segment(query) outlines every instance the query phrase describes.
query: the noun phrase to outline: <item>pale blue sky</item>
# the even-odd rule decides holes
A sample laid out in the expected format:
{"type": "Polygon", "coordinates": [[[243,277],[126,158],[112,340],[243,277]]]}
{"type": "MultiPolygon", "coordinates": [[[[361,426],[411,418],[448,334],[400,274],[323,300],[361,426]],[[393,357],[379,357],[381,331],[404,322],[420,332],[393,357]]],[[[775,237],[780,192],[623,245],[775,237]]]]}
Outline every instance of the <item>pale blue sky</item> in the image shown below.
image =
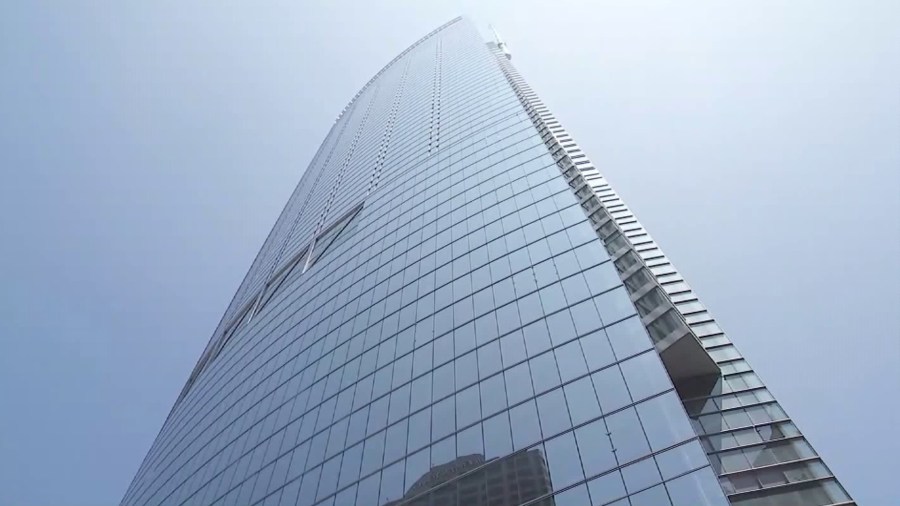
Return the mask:
{"type": "Polygon", "coordinates": [[[861,505],[894,504],[900,381],[900,41],[900,3],[886,1],[564,2],[329,2],[327,6],[301,6],[301,2],[41,2],[12,0],[0,4],[0,340],[0,503],[16,506],[117,504],[238,284],[309,160],[341,108],[378,69],[420,36],[462,12],[486,32],[488,22],[495,24],[513,51],[515,64],[643,221],[861,505]]]}

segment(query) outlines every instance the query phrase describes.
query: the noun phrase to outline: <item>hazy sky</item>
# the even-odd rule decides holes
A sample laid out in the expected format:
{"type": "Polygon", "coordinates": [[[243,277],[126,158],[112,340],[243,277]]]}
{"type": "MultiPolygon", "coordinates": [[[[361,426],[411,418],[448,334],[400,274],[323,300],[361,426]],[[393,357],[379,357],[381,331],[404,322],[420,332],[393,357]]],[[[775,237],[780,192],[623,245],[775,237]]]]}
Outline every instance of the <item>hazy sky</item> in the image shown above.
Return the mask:
{"type": "Polygon", "coordinates": [[[341,108],[374,73],[417,38],[459,14],[467,14],[484,30],[493,22],[508,43],[517,67],[639,216],[855,498],[865,505],[896,504],[900,380],[900,3],[888,1],[582,2],[328,2],[326,6],[302,6],[310,2],[0,1],[0,412],[0,504],[18,505],[103,506],[119,501],[217,322],[286,200],[341,108]]]}

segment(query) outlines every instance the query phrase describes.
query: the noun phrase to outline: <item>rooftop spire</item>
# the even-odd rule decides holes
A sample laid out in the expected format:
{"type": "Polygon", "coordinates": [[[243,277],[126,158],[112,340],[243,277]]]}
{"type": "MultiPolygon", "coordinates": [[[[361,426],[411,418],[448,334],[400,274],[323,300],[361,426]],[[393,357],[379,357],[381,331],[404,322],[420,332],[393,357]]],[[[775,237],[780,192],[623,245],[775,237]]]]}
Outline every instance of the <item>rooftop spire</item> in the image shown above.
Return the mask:
{"type": "Polygon", "coordinates": [[[511,53],[508,48],[506,44],[502,39],[499,34],[493,26],[489,24],[489,28],[492,32],[494,36],[495,42],[499,49],[503,52],[507,59],[511,60],[511,53]]]}

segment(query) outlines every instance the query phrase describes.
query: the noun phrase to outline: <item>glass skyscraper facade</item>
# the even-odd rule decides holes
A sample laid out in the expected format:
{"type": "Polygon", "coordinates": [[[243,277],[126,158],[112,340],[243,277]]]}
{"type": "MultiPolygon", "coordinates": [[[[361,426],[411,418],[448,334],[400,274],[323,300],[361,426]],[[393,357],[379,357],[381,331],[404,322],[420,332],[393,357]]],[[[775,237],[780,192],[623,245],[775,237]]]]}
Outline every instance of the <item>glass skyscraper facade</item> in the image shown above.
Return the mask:
{"type": "Polygon", "coordinates": [[[485,43],[467,20],[455,19],[419,40],[374,76],[339,115],[255,259],[122,500],[126,505],[308,506],[393,505],[740,506],[854,504],[640,224],[514,69],[502,41],[485,43]]]}

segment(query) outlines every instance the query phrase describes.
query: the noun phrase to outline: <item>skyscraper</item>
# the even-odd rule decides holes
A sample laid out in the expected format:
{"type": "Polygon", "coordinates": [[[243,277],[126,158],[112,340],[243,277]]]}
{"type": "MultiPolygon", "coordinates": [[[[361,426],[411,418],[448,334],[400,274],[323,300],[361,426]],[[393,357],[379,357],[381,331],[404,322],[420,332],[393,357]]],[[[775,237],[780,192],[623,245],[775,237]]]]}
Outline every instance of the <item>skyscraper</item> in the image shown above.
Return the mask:
{"type": "Polygon", "coordinates": [[[854,504],[637,220],[514,69],[504,42],[485,43],[469,23],[457,18],[417,41],[374,76],[340,113],[247,273],[122,501],[129,505],[510,505],[515,504],[648,506],[854,504]]]}

